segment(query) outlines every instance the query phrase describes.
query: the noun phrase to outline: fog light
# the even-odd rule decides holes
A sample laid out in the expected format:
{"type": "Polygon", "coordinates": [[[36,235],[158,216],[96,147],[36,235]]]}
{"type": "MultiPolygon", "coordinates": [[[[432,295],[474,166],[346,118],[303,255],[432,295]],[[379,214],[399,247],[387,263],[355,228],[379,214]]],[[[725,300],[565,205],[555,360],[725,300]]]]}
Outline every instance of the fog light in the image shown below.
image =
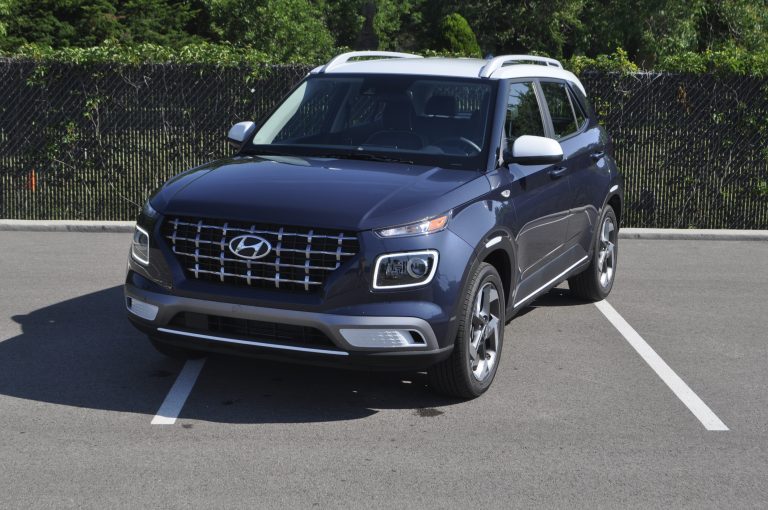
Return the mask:
{"type": "Polygon", "coordinates": [[[153,321],[157,316],[159,308],[156,306],[131,297],[126,297],[126,303],[127,309],[132,313],[146,320],[153,321]]]}
{"type": "Polygon", "coordinates": [[[131,252],[133,258],[138,262],[144,265],[149,265],[149,235],[147,231],[136,225],[136,227],[133,238],[131,252]]]}
{"type": "Polygon", "coordinates": [[[419,251],[387,254],[378,257],[375,265],[373,289],[392,289],[413,287],[425,285],[431,282],[437,269],[438,259],[438,252],[434,250],[419,251]]]}
{"type": "Polygon", "coordinates": [[[354,347],[373,348],[419,347],[426,345],[420,334],[415,334],[409,330],[367,329],[341,329],[340,332],[347,342],[354,347]]]}

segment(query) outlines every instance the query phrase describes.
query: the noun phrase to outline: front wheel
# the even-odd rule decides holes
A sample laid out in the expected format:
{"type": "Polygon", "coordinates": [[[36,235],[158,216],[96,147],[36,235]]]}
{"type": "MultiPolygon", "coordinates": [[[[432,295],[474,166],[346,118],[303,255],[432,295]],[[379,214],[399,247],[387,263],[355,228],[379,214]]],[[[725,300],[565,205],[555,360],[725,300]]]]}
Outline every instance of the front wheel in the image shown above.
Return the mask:
{"type": "Polygon", "coordinates": [[[478,267],[473,276],[467,292],[463,299],[459,315],[460,321],[453,351],[449,358],[429,369],[428,373],[430,386],[439,393],[466,399],[478,397],[489,388],[495,376],[500,359],[503,342],[505,322],[505,303],[502,283],[497,271],[491,264],[483,263],[478,267]]]}
{"type": "Polygon", "coordinates": [[[612,288],[616,272],[618,257],[618,222],[612,206],[606,205],[599,224],[591,262],[586,270],[568,280],[571,293],[577,297],[592,301],[598,301],[607,297],[612,288]]]}

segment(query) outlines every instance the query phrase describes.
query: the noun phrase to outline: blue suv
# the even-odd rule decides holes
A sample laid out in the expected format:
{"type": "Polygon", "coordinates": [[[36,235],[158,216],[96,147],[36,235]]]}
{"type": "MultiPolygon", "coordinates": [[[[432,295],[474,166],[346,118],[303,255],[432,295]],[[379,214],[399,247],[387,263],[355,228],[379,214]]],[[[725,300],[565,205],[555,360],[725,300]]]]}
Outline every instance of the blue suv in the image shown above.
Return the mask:
{"type": "Polygon", "coordinates": [[[476,398],[489,388],[498,369],[507,321],[536,298],[567,279],[573,295],[599,301],[611,291],[617,265],[617,237],[623,202],[622,181],[616,170],[609,137],[597,121],[581,82],[554,59],[524,55],[502,56],[486,60],[430,58],[391,52],[355,52],[341,55],[313,71],[259,124],[240,122],[227,135],[237,154],[187,171],[168,181],[150,197],[139,216],[130,252],[125,294],[129,320],[165,355],[186,358],[214,351],[333,366],[426,371],[435,390],[462,398],[476,398]]]}

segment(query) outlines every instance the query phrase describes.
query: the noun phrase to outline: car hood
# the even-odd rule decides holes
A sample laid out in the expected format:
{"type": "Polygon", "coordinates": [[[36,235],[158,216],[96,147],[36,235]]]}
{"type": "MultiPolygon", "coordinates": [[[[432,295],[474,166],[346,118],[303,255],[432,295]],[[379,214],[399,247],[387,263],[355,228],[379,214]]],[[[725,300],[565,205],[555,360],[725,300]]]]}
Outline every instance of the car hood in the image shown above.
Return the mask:
{"type": "Polygon", "coordinates": [[[255,157],[236,157],[214,162],[186,172],[169,181],[151,198],[154,208],[167,215],[219,218],[235,221],[247,221],[350,230],[365,230],[411,222],[442,213],[488,190],[488,180],[480,172],[395,163],[340,159],[259,156],[255,157]]]}

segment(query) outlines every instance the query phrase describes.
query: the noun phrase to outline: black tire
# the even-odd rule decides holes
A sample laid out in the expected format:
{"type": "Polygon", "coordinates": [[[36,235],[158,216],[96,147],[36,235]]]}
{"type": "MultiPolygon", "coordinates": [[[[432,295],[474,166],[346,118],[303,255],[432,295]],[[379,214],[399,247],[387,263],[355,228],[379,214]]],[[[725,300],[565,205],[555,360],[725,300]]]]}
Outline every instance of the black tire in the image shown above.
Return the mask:
{"type": "Polygon", "coordinates": [[[599,301],[606,298],[610,293],[615,280],[618,258],[618,222],[612,206],[606,205],[600,219],[594,241],[592,258],[589,266],[581,273],[572,277],[568,281],[571,294],[579,298],[591,301],[599,301]],[[611,228],[610,232],[606,232],[606,228],[611,228]]]}
{"type": "Polygon", "coordinates": [[[192,359],[197,359],[203,357],[205,354],[199,351],[176,346],[165,343],[149,335],[149,340],[153,347],[160,353],[170,358],[183,360],[192,359]]]}
{"type": "Polygon", "coordinates": [[[490,264],[482,263],[475,271],[471,278],[466,294],[462,299],[458,316],[460,320],[452,354],[449,358],[435,365],[428,370],[428,380],[431,388],[437,392],[447,395],[464,399],[476,398],[485,392],[490,386],[498,369],[503,343],[505,320],[505,301],[502,282],[496,269],[490,264]],[[476,313],[478,301],[483,302],[479,294],[487,289],[488,313],[476,313]],[[473,333],[477,334],[475,342],[470,341],[473,333]],[[484,314],[486,318],[483,326],[481,319],[484,314]],[[475,357],[474,361],[470,353],[474,353],[475,357]],[[483,376],[478,378],[476,372],[483,376]]]}

